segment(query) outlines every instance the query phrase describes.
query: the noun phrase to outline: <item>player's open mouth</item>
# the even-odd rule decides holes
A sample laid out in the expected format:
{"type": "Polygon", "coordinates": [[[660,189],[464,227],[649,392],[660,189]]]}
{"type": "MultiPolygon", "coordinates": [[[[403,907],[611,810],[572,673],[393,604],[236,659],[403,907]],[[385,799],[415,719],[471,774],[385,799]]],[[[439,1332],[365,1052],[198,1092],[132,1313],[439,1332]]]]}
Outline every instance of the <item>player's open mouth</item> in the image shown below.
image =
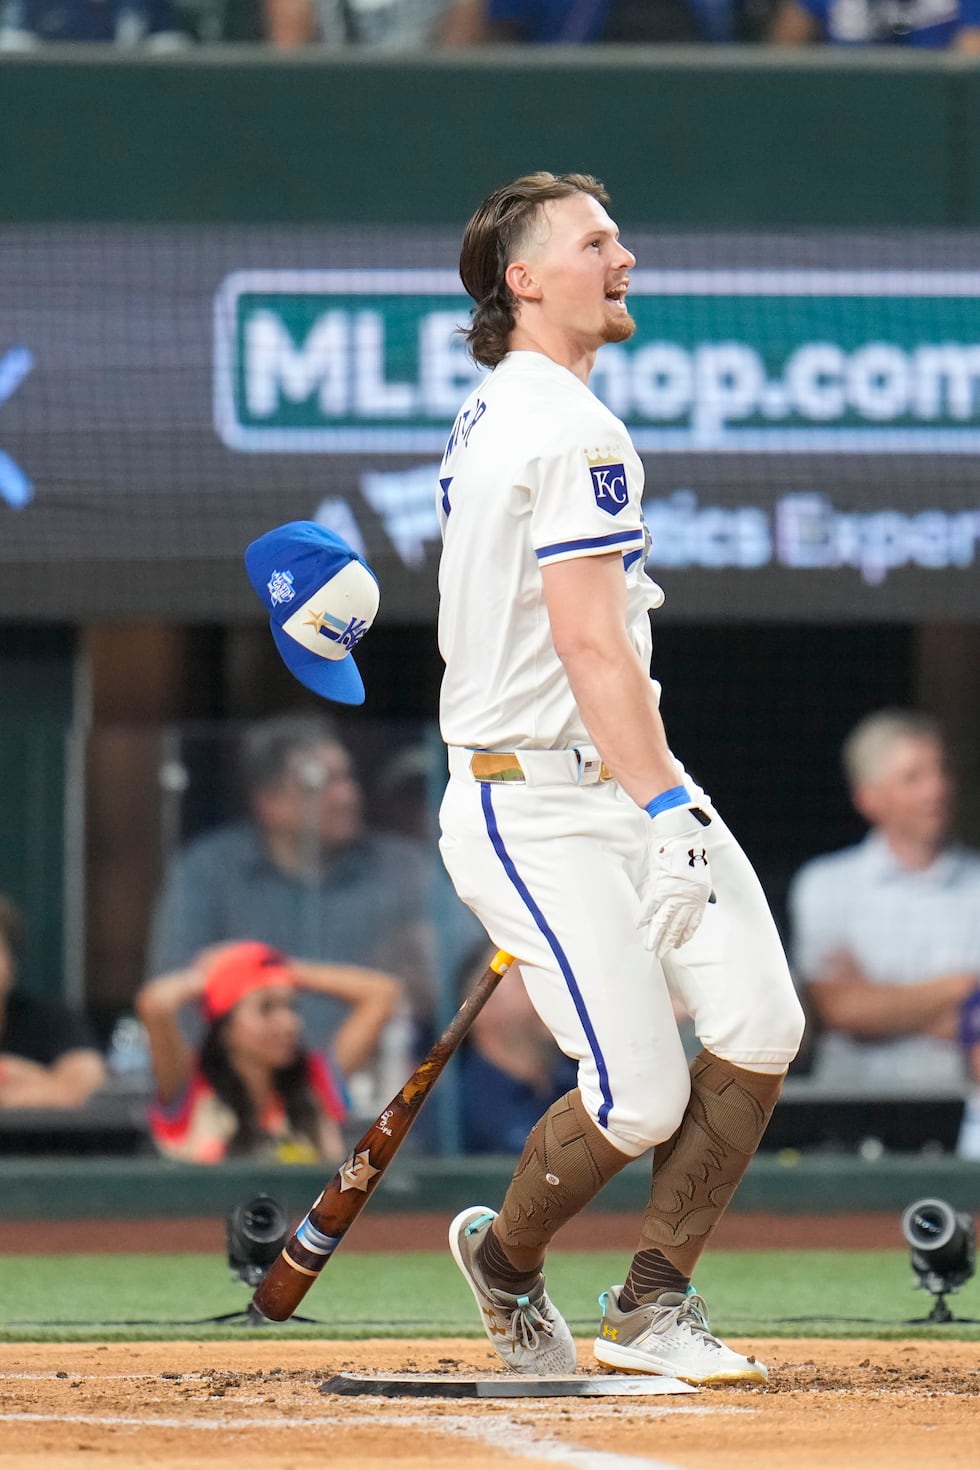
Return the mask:
{"type": "Polygon", "coordinates": [[[620,306],[624,306],[628,288],[628,284],[623,284],[606,293],[606,300],[620,306]]]}

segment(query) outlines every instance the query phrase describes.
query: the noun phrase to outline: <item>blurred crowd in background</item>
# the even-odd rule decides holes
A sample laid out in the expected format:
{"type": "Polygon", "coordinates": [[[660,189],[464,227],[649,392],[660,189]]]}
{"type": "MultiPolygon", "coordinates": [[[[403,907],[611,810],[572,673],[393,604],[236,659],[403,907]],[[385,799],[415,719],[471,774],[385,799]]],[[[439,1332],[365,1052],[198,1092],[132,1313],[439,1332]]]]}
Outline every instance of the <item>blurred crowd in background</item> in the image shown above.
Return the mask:
{"type": "Polygon", "coordinates": [[[877,45],[980,50],[980,0],[0,0],[0,51],[31,51],[52,43],[100,42],[161,52],[202,44],[263,43],[286,50],[312,45],[381,53],[416,52],[496,45],[548,46],[693,44],[832,45],[877,45]]]}
{"type": "MultiPolygon", "coordinates": [[[[442,752],[438,742],[403,745],[386,763],[368,803],[354,755],[329,718],[296,712],[253,722],[236,743],[237,800],[221,819],[183,836],[177,823],[146,934],[144,977],[110,1034],[100,1036],[90,1016],[19,990],[16,970],[26,937],[23,916],[10,898],[0,897],[0,1119],[30,1110],[84,1110],[107,1100],[137,1108],[146,1125],[145,1143],[167,1157],[204,1164],[239,1155],[295,1161],[342,1158],[347,1144],[395,1094],[490,960],[490,940],[450,887],[435,846],[442,752]]],[[[842,779],[866,830],[861,841],[812,858],[793,875],[779,918],[809,1021],[807,1043],[790,1077],[824,1099],[948,1100],[960,1109],[950,1145],[964,1158],[980,1159],[980,856],[956,838],[956,791],[943,732],[930,714],[901,708],[870,711],[849,734],[841,753],[842,779]]],[[[516,966],[500,985],[465,1042],[452,1085],[453,1147],[469,1153],[515,1153],[542,1110],[574,1084],[574,1072],[531,1007],[516,966]]],[[[677,1017],[692,1056],[699,1043],[679,1003],[677,1017]]],[[[424,1149],[441,1143],[423,1127],[416,1143],[424,1149]]],[[[183,797],[193,774],[169,786],[183,797]]]]}

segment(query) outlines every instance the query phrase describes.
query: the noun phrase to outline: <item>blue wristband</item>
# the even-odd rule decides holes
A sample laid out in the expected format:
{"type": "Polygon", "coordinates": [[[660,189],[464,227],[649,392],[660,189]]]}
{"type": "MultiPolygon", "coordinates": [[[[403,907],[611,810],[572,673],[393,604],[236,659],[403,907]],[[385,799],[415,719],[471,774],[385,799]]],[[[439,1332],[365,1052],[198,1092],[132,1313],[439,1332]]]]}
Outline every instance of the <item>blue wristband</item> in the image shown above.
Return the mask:
{"type": "Polygon", "coordinates": [[[645,809],[649,816],[653,818],[670,809],[690,803],[691,798],[685,786],[678,785],[661,793],[646,804],[645,809]]]}

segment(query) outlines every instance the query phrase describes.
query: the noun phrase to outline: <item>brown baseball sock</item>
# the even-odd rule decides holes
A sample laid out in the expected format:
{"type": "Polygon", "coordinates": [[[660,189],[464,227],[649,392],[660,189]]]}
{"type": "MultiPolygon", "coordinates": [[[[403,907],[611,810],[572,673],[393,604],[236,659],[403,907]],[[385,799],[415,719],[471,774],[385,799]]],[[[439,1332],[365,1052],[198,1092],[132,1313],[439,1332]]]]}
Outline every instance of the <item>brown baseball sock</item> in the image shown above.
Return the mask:
{"type": "Polygon", "coordinates": [[[640,1248],[634,1254],[625,1283],[620,1292],[619,1301],[620,1308],[625,1311],[632,1310],[641,1304],[655,1300],[664,1292],[686,1293],[691,1278],[677,1269],[659,1249],[640,1248]]]}
{"type": "Polygon", "coordinates": [[[589,1203],[604,1185],[630,1161],[630,1157],[613,1146],[587,1112],[576,1088],[554,1103],[532,1129],[495,1223],[484,1239],[477,1258],[488,1283],[514,1293],[535,1280],[549,1242],[560,1227],[589,1203]],[[501,1259],[509,1263],[509,1273],[501,1266],[501,1259]]]}
{"type": "Polygon", "coordinates": [[[759,1145],[781,1089],[784,1076],[751,1072],[702,1050],[691,1064],[691,1096],[680,1126],[672,1138],[655,1149],[651,1195],[641,1229],[641,1239],[619,1302],[625,1310],[655,1299],[662,1291],[685,1290],[701,1253],[733,1195],[759,1145]]]}
{"type": "Polygon", "coordinates": [[[516,1295],[520,1295],[530,1290],[537,1282],[540,1270],[540,1260],[530,1271],[516,1266],[511,1262],[491,1227],[486,1233],[477,1251],[476,1258],[484,1277],[490,1285],[516,1295]]]}

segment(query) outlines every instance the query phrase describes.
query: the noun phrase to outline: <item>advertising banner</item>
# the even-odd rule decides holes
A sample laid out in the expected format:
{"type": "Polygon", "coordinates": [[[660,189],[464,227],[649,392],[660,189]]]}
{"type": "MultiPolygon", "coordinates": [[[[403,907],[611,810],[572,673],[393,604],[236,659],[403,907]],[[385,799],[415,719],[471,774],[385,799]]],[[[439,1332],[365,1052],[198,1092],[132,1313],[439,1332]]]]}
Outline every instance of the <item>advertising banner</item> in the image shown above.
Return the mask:
{"type": "MultiPolygon", "coordinates": [[[[387,615],[422,622],[434,617],[438,530],[434,498],[439,459],[459,403],[479,378],[460,333],[470,307],[453,265],[456,241],[434,232],[104,227],[6,230],[0,254],[0,616],[41,620],[110,616],[233,617],[254,611],[240,556],[247,541],[283,519],[319,518],[352,541],[377,570],[387,615]]],[[[977,254],[965,236],[753,237],[744,235],[629,240],[638,258],[628,302],[638,328],[632,340],[601,349],[591,385],[628,427],[647,468],[644,513],[652,535],[650,569],[667,587],[666,617],[773,619],[918,619],[980,616],[980,274],[965,267],[977,254]]]]}

